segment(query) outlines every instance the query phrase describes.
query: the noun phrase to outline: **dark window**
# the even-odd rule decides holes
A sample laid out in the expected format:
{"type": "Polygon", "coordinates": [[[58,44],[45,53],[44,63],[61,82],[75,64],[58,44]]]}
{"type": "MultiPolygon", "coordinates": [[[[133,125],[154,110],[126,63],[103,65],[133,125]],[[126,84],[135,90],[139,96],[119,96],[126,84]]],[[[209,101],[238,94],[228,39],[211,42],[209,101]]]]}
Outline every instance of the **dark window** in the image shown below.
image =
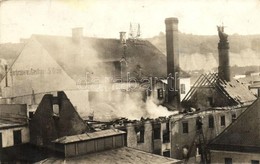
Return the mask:
{"type": "Polygon", "coordinates": [[[34,112],[33,111],[29,111],[29,117],[31,120],[34,114],[34,112]]]}
{"type": "Polygon", "coordinates": [[[188,122],[184,122],[182,123],[183,129],[183,133],[188,133],[189,129],[188,131],[188,122]]]}
{"type": "Polygon", "coordinates": [[[167,150],[163,152],[163,156],[168,157],[170,157],[170,150],[167,150]]]}
{"type": "Polygon", "coordinates": [[[2,148],[2,133],[0,133],[0,148],[2,148]]]}
{"type": "Polygon", "coordinates": [[[236,114],[234,114],[236,113],[232,114],[232,121],[233,123],[236,119],[236,114]]]}
{"type": "Polygon", "coordinates": [[[251,164],[259,164],[259,160],[251,160],[251,164]]]}
{"type": "Polygon", "coordinates": [[[157,149],[153,151],[153,154],[161,155],[161,149],[157,149]]]}
{"type": "Polygon", "coordinates": [[[166,128],[167,129],[163,130],[163,143],[168,143],[170,140],[170,135],[169,126],[169,122],[166,123],[166,128]]]}
{"type": "Polygon", "coordinates": [[[21,130],[15,130],[14,132],[13,130],[13,135],[14,145],[21,144],[22,143],[21,130]]]}
{"type": "Polygon", "coordinates": [[[214,117],[211,115],[210,114],[208,119],[209,123],[209,128],[214,128],[214,117]]]}
{"type": "Polygon", "coordinates": [[[156,125],[154,125],[153,133],[154,137],[154,139],[160,139],[161,138],[160,134],[161,136],[161,131],[160,124],[156,125]]]}
{"type": "Polygon", "coordinates": [[[185,84],[181,84],[180,86],[181,94],[185,94],[185,84]]]}
{"type": "Polygon", "coordinates": [[[163,89],[161,88],[159,89],[157,89],[158,97],[158,99],[163,99],[163,89]]]}
{"type": "Polygon", "coordinates": [[[213,106],[213,97],[208,97],[208,101],[210,106],[213,106]]]}
{"type": "Polygon", "coordinates": [[[140,126],[142,127],[136,127],[135,131],[136,130],[137,139],[137,143],[144,143],[144,126],[140,126]]]}
{"type": "Polygon", "coordinates": [[[225,115],[221,116],[221,126],[225,126],[225,116],[223,116],[225,115]]]}
{"type": "Polygon", "coordinates": [[[232,158],[225,158],[225,164],[232,164],[232,158]]]}

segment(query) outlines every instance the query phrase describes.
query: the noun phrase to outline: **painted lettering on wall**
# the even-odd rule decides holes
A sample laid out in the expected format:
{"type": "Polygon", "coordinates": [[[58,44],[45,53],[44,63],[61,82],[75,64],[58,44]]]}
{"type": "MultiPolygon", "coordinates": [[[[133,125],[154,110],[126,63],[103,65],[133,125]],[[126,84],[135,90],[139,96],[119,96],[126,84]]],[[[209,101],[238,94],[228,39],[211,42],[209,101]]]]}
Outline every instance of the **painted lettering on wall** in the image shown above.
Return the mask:
{"type": "Polygon", "coordinates": [[[52,68],[42,69],[32,69],[34,68],[23,70],[11,70],[10,72],[11,76],[17,76],[32,75],[37,75],[52,74],[61,74],[62,70],[63,69],[58,68],[50,67],[52,68]]]}

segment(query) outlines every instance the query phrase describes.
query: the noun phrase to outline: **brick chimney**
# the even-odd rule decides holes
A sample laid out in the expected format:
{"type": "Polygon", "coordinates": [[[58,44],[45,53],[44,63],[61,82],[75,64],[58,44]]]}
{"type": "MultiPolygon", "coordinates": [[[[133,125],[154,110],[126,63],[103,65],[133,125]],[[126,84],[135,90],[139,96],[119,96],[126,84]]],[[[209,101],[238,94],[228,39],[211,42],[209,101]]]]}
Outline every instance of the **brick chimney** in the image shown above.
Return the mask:
{"type": "Polygon", "coordinates": [[[80,42],[83,37],[83,28],[82,27],[78,27],[76,28],[72,28],[72,39],[77,42],[80,42]]]}
{"type": "Polygon", "coordinates": [[[179,50],[178,31],[178,19],[176,18],[167,18],[165,19],[166,29],[166,39],[167,59],[167,74],[168,78],[167,83],[168,81],[168,102],[173,105],[177,107],[179,110],[180,104],[179,84],[179,50]]]}
{"type": "Polygon", "coordinates": [[[224,27],[222,26],[218,26],[218,32],[220,40],[219,41],[218,45],[219,63],[218,72],[219,78],[225,81],[229,82],[230,80],[230,73],[229,56],[229,48],[228,35],[224,33],[224,27]]]}

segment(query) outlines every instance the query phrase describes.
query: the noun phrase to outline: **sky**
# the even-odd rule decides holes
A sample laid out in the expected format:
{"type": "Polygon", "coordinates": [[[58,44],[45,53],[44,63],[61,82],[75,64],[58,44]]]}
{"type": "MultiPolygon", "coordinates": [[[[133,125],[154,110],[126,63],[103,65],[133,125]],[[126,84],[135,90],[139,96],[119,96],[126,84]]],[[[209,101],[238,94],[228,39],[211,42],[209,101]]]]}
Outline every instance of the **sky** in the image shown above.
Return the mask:
{"type": "Polygon", "coordinates": [[[260,0],[195,0],[129,0],[0,0],[0,43],[11,42],[19,42],[20,38],[28,38],[33,34],[60,35],[71,36],[71,28],[76,27],[84,27],[84,36],[111,38],[119,38],[119,32],[124,31],[129,32],[130,21],[134,24],[140,24],[142,37],[147,38],[157,35],[161,32],[165,32],[165,27],[164,20],[168,17],[177,17],[179,20],[179,31],[185,33],[197,35],[217,35],[217,30],[215,26],[224,24],[226,33],[231,34],[240,34],[244,35],[253,34],[260,34],[260,0]]]}

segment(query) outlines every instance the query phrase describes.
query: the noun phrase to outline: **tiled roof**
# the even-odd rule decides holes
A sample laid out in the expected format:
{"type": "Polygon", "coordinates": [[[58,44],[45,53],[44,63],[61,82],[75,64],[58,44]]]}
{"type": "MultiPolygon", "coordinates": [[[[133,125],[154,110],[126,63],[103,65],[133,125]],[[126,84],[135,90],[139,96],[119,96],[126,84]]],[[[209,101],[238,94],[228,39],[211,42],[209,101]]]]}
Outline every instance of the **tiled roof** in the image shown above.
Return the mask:
{"type": "Polygon", "coordinates": [[[80,135],[66,136],[62,137],[55,140],[52,142],[64,144],[69,143],[81,141],[83,141],[99,138],[107,137],[116,135],[125,134],[125,132],[115,129],[110,129],[106,130],[103,130],[90,133],[78,134],[80,135]]]}
{"type": "MultiPolygon", "coordinates": [[[[123,44],[117,39],[111,39],[97,38],[83,37],[80,43],[76,41],[71,37],[52,36],[40,35],[32,35],[53,57],[65,70],[69,75],[74,75],[85,74],[86,70],[92,71],[90,67],[96,66],[103,63],[103,62],[120,61],[121,58],[124,52],[123,44]]],[[[144,40],[140,40],[135,42],[127,40],[126,57],[128,64],[128,69],[133,73],[135,68],[140,64],[142,71],[145,75],[162,76],[166,76],[166,56],[148,41],[144,40]]]]}
{"type": "Polygon", "coordinates": [[[124,147],[122,148],[121,148],[110,150],[94,153],[83,156],[76,157],[63,159],[61,158],[54,158],[56,157],[46,159],[39,162],[40,163],[44,164],[45,163],[75,163],[96,164],[134,164],[138,163],[147,164],[174,164],[181,163],[183,162],[175,159],[157,155],[145,152],[134,149],[132,148],[124,147]]]}
{"type": "Polygon", "coordinates": [[[244,111],[236,120],[221,133],[218,137],[213,140],[210,144],[211,149],[215,149],[237,151],[256,151],[260,152],[260,138],[259,140],[260,132],[260,98],[258,98],[255,102],[244,111]]]}

